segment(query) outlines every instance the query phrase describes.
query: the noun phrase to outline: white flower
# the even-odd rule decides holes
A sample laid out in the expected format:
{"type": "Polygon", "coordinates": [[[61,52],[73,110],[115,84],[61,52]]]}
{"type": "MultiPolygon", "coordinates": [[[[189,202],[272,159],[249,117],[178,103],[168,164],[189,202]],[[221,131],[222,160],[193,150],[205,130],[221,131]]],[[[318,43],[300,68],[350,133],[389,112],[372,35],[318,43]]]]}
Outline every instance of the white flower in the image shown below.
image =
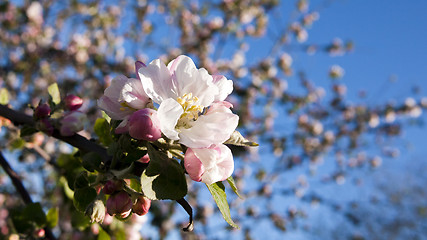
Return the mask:
{"type": "Polygon", "coordinates": [[[176,140],[185,145],[192,148],[202,148],[211,146],[213,144],[220,144],[227,140],[236,128],[238,123],[238,116],[232,113],[230,109],[231,104],[222,101],[232,92],[233,86],[232,81],[227,79],[223,76],[216,75],[212,76],[203,68],[197,69],[192,60],[188,57],[183,55],[170,62],[167,66],[157,58],[145,67],[140,68],[138,72],[145,92],[155,103],[159,104],[158,113],[157,115],[159,120],[162,133],[170,139],[176,140]]]}

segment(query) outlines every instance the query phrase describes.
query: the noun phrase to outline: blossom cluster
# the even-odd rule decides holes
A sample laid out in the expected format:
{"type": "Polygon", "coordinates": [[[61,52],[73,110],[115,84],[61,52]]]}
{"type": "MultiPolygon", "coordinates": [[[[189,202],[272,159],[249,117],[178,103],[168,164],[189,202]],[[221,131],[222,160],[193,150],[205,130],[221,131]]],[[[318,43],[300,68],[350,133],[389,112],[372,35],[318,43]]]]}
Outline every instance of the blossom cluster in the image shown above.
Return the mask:
{"type": "Polygon", "coordinates": [[[167,66],[158,58],[147,65],[141,62],[135,62],[137,78],[128,78],[122,75],[113,79],[110,86],[104,91],[104,95],[98,100],[98,106],[108,114],[112,119],[122,121],[115,130],[118,135],[127,133],[132,137],[139,140],[156,141],[162,139],[174,141],[185,146],[184,166],[191,179],[209,184],[224,180],[231,176],[234,169],[233,157],[230,149],[224,144],[234,132],[238,124],[239,117],[231,111],[232,103],[224,101],[233,89],[233,82],[222,75],[210,75],[205,68],[198,69],[189,57],[182,55],[170,62],[167,66]]]}

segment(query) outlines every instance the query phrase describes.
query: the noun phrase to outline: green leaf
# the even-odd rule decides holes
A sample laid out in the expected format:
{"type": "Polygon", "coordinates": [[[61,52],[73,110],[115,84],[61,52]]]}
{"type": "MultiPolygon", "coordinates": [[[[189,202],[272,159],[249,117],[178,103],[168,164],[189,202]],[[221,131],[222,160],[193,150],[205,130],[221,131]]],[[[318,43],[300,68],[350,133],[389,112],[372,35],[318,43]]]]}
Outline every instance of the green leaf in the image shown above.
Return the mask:
{"type": "Polygon", "coordinates": [[[95,189],[90,187],[83,187],[85,188],[76,189],[74,193],[74,197],[73,202],[76,209],[84,213],[88,205],[94,201],[97,195],[97,193],[95,189]]]}
{"type": "Polygon", "coordinates": [[[132,178],[131,180],[130,178],[130,185],[129,185],[131,189],[135,190],[137,192],[142,192],[141,184],[140,181],[139,181],[136,179],[132,178]]]}
{"type": "Polygon", "coordinates": [[[122,161],[120,161],[126,165],[132,164],[131,163],[138,160],[147,154],[147,151],[145,150],[136,149],[132,151],[131,151],[122,161]]]}
{"type": "Polygon", "coordinates": [[[225,142],[223,143],[225,144],[229,144],[239,146],[258,146],[260,145],[256,143],[248,140],[249,139],[244,138],[239,131],[235,130],[228,140],[225,142]]]}
{"type": "Polygon", "coordinates": [[[110,130],[110,126],[107,120],[103,118],[98,118],[95,123],[94,128],[95,133],[96,133],[99,138],[99,139],[104,146],[107,146],[111,144],[113,140],[112,139],[110,130]]]}
{"type": "Polygon", "coordinates": [[[231,218],[231,216],[229,206],[226,197],[225,189],[224,185],[220,182],[218,182],[210,185],[206,184],[216,203],[221,213],[226,222],[231,226],[235,228],[239,228],[237,224],[235,224],[231,218]]]}
{"type": "Polygon", "coordinates": [[[26,142],[26,141],[20,138],[18,138],[14,140],[10,143],[10,147],[12,148],[12,150],[20,149],[24,147],[26,142]]]}
{"type": "Polygon", "coordinates": [[[31,126],[25,125],[21,128],[20,132],[20,136],[21,138],[26,136],[30,136],[38,131],[37,129],[31,126]]]}
{"type": "Polygon", "coordinates": [[[233,191],[239,198],[243,199],[243,198],[239,193],[236,185],[234,180],[232,176],[231,175],[228,179],[227,177],[227,180],[231,187],[233,191]]]}
{"type": "Polygon", "coordinates": [[[99,229],[99,233],[97,239],[98,240],[109,240],[111,239],[108,233],[105,230],[104,231],[100,225],[99,229]]]}
{"type": "Polygon", "coordinates": [[[41,203],[31,203],[26,206],[23,212],[23,214],[24,218],[29,220],[33,222],[39,227],[43,227],[46,225],[47,221],[46,216],[40,204],[41,203]]]}
{"type": "Polygon", "coordinates": [[[47,220],[47,225],[49,228],[53,228],[57,225],[59,216],[59,209],[57,208],[51,208],[48,212],[46,216],[47,220]]]}
{"type": "Polygon", "coordinates": [[[141,185],[143,193],[152,200],[157,200],[166,199],[177,200],[183,198],[187,193],[187,187],[184,170],[176,160],[167,157],[167,155],[154,149],[150,144],[147,144],[148,152],[150,158],[150,162],[147,168],[142,174],[141,179],[141,185]]]}
{"type": "Polygon", "coordinates": [[[55,103],[57,106],[61,101],[60,92],[57,83],[52,83],[48,88],[48,92],[52,99],[53,103],[55,103]]]}
{"type": "Polygon", "coordinates": [[[5,105],[7,105],[9,102],[9,93],[7,89],[5,88],[1,88],[0,91],[0,104],[5,105]]]}
{"type": "Polygon", "coordinates": [[[79,174],[76,178],[74,184],[74,189],[78,189],[88,187],[89,185],[88,175],[86,171],[84,171],[80,173],[79,174]]]}
{"type": "Polygon", "coordinates": [[[72,227],[82,231],[87,228],[91,224],[89,218],[82,213],[78,211],[73,211],[71,217],[71,221],[72,227]]]}
{"type": "Polygon", "coordinates": [[[87,170],[91,172],[94,172],[95,170],[100,171],[101,169],[102,158],[98,153],[92,152],[88,152],[90,153],[85,154],[82,159],[82,166],[87,170]]]}

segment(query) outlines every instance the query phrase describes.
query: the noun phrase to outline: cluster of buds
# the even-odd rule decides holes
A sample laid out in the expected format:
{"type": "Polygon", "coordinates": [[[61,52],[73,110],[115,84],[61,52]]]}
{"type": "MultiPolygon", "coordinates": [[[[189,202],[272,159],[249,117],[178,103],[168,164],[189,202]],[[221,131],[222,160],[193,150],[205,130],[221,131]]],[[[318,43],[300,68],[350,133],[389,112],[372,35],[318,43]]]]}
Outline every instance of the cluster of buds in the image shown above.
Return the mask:
{"type": "Polygon", "coordinates": [[[151,205],[151,200],[143,196],[130,196],[127,192],[123,190],[125,183],[121,180],[110,180],[105,183],[103,190],[102,189],[103,193],[110,196],[106,202],[106,209],[107,213],[111,216],[115,216],[122,219],[128,218],[132,212],[136,214],[141,216],[147,214],[149,209],[151,205]]]}
{"type": "Polygon", "coordinates": [[[51,106],[46,103],[41,103],[35,108],[33,116],[36,121],[36,127],[37,129],[46,133],[49,135],[52,135],[57,125],[62,136],[72,136],[77,132],[83,130],[84,123],[87,115],[77,110],[83,105],[83,101],[80,97],[70,94],[65,97],[59,106],[63,106],[62,107],[65,111],[60,119],[51,118],[54,112],[61,109],[60,108],[51,106]]]}

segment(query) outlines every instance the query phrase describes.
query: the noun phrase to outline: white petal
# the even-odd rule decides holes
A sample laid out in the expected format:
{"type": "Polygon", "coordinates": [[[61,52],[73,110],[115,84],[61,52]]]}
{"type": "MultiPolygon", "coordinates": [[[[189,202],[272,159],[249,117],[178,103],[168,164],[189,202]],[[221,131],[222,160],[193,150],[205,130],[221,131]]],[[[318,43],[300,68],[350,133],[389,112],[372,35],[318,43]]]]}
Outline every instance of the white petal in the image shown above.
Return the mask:
{"type": "Polygon", "coordinates": [[[132,110],[128,108],[124,109],[122,107],[118,101],[113,101],[109,98],[105,96],[102,96],[97,102],[98,107],[106,112],[112,119],[117,120],[122,120],[133,112],[132,110]]]}
{"type": "Polygon", "coordinates": [[[109,98],[113,101],[117,101],[118,102],[120,98],[121,90],[122,90],[124,85],[128,82],[128,78],[127,77],[123,75],[119,75],[112,80],[110,86],[106,88],[103,95],[109,98]]]}
{"type": "Polygon", "coordinates": [[[214,101],[224,101],[229,94],[233,91],[233,84],[232,80],[226,80],[228,79],[224,76],[220,75],[213,75],[213,83],[218,87],[219,91],[219,92],[215,97],[214,101]]]}
{"type": "Polygon", "coordinates": [[[142,109],[146,107],[146,105],[149,101],[149,99],[144,90],[141,81],[137,79],[129,78],[126,82],[123,87],[121,91],[120,99],[118,100],[126,102],[130,107],[137,109],[142,109]]]}
{"type": "Polygon", "coordinates": [[[143,67],[138,70],[138,73],[142,83],[145,93],[155,102],[159,104],[165,99],[172,98],[176,99],[178,97],[176,93],[176,88],[173,83],[171,75],[168,69],[163,62],[157,59],[151,62],[147,67],[143,67]]]}
{"type": "Polygon", "coordinates": [[[231,112],[228,108],[224,107],[217,107],[222,109],[201,116],[195,121],[193,127],[186,129],[182,129],[180,135],[179,133],[180,142],[188,147],[195,148],[202,148],[211,146],[213,144],[221,144],[229,138],[236,128],[238,124],[239,117],[231,112]]]}
{"type": "Polygon", "coordinates": [[[170,139],[175,140],[179,140],[178,133],[175,129],[175,127],[180,117],[184,111],[181,105],[173,99],[169,98],[170,99],[166,99],[161,103],[157,113],[157,116],[160,123],[160,128],[163,134],[169,138],[170,139]]]}

